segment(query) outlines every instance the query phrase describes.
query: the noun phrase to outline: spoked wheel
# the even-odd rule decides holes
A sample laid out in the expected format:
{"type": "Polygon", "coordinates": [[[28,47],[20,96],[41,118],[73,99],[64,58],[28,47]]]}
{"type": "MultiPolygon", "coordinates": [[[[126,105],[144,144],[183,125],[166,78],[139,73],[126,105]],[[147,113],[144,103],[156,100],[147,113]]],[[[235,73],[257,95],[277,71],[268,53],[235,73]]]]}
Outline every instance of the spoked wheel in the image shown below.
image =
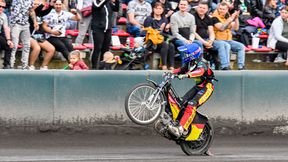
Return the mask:
{"type": "Polygon", "coordinates": [[[205,125],[204,129],[198,140],[192,141],[184,141],[184,140],[180,142],[180,145],[183,152],[188,155],[204,155],[207,151],[209,149],[214,137],[214,131],[212,126],[208,121],[205,125]]]}
{"type": "Polygon", "coordinates": [[[142,125],[145,125],[153,123],[159,116],[162,110],[163,97],[161,93],[159,94],[161,95],[156,96],[155,91],[156,93],[156,87],[147,83],[143,83],[145,84],[140,84],[135,87],[130,91],[126,97],[125,102],[125,109],[128,116],[134,123],[142,125]]]}

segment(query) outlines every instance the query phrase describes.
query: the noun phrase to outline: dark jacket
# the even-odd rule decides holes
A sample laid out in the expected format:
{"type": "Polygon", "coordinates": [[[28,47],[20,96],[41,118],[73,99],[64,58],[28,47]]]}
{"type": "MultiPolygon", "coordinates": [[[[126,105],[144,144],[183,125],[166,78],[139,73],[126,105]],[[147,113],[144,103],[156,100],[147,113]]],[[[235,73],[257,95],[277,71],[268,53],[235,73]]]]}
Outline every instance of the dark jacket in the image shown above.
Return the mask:
{"type": "MultiPolygon", "coordinates": [[[[44,10],[42,10],[44,7],[44,5],[42,4],[40,5],[34,10],[37,17],[40,17],[42,21],[42,17],[43,17],[49,14],[54,7],[49,5],[50,6],[46,9],[44,10]]],[[[30,29],[30,33],[32,33],[34,29],[34,23],[31,17],[29,17],[30,29]]],[[[42,23],[39,27],[39,30],[35,32],[37,33],[41,33],[41,34],[45,33],[45,32],[42,27],[42,23]]]]}
{"type": "Polygon", "coordinates": [[[277,16],[276,17],[277,9],[275,9],[269,6],[265,6],[263,10],[263,15],[262,19],[267,28],[270,28],[273,21],[277,16]]]}
{"type": "Polygon", "coordinates": [[[106,30],[111,29],[112,27],[112,16],[113,12],[118,12],[119,8],[119,0],[115,0],[117,1],[114,3],[113,3],[109,0],[105,0],[99,1],[101,0],[94,0],[96,1],[96,5],[93,0],[92,5],[92,16],[91,29],[94,30],[100,29],[106,32],[106,30]]]}
{"type": "Polygon", "coordinates": [[[263,15],[263,11],[262,13],[263,7],[263,5],[261,0],[250,0],[251,8],[251,9],[250,13],[252,17],[257,17],[261,18],[263,15]]]}

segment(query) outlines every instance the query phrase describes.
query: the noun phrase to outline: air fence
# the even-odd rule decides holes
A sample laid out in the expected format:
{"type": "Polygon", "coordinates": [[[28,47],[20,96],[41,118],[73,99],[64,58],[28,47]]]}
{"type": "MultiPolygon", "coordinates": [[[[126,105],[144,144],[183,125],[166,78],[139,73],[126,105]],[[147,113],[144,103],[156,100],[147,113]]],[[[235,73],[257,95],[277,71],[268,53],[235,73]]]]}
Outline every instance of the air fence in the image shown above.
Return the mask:
{"type": "MultiPolygon", "coordinates": [[[[60,70],[38,71],[4,70],[0,72],[0,123],[2,131],[32,128],[42,131],[56,131],[64,127],[72,129],[89,130],[90,128],[101,127],[102,132],[106,130],[105,127],[135,127],[135,129],[147,129],[147,127],[138,127],[130,122],[125,112],[124,105],[125,97],[129,90],[137,84],[146,81],[147,76],[160,83],[162,71],[70,71],[60,70]]],[[[202,113],[207,114],[213,123],[217,134],[261,134],[265,133],[284,134],[288,132],[287,122],[288,112],[288,71],[215,71],[216,77],[219,81],[215,86],[215,90],[213,96],[199,109],[202,113]]],[[[174,79],[173,84],[180,97],[195,84],[192,79],[179,80],[174,79]]]]}

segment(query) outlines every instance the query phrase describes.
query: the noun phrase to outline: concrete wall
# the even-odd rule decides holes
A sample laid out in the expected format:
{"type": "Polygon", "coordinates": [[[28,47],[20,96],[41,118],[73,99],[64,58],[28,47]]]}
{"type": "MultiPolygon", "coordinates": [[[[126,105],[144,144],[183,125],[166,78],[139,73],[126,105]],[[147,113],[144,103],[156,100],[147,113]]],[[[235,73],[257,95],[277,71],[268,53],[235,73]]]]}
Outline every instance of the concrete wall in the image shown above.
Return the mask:
{"type": "MultiPolygon", "coordinates": [[[[138,83],[144,82],[147,75],[159,82],[161,81],[161,77],[162,71],[63,71],[59,70],[55,71],[30,71],[6,70],[0,72],[0,120],[1,126],[7,127],[22,126],[39,127],[43,126],[45,130],[51,127],[67,125],[74,126],[83,127],[99,125],[120,125],[124,126],[130,124],[128,118],[125,113],[124,106],[125,96],[132,87],[138,83]]],[[[288,76],[288,72],[284,71],[220,71],[215,74],[219,81],[216,85],[214,93],[208,102],[200,108],[200,111],[208,115],[216,126],[216,131],[224,133],[251,133],[251,128],[253,133],[270,132],[277,132],[283,133],[285,127],[287,123],[288,112],[287,108],[288,102],[287,98],[288,90],[287,84],[288,76]]],[[[180,81],[176,79],[173,83],[179,95],[183,95],[188,89],[194,85],[193,79],[186,79],[180,81]]]]}

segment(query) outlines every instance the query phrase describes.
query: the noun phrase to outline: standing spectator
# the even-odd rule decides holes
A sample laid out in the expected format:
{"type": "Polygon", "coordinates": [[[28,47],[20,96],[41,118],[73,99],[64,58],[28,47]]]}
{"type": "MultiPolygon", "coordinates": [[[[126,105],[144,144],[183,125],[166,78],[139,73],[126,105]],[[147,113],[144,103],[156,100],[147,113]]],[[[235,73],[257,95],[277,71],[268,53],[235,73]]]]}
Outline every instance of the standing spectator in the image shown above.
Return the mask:
{"type": "Polygon", "coordinates": [[[37,22],[39,26],[39,30],[37,32],[34,28],[34,24],[30,16],[29,18],[30,28],[30,32],[32,33],[30,41],[31,46],[31,50],[29,60],[29,69],[31,70],[35,70],[35,68],[34,64],[36,61],[42,49],[46,52],[45,53],[44,59],[40,68],[40,70],[48,70],[48,65],[55,52],[55,47],[45,39],[45,33],[42,27],[42,21],[44,16],[50,13],[50,12],[54,7],[54,1],[50,1],[49,5],[47,9],[43,10],[44,6],[45,5],[40,2],[40,0],[34,0],[34,10],[37,17],[37,22]]]}
{"type": "Polygon", "coordinates": [[[276,17],[277,9],[277,0],[266,0],[266,2],[263,9],[263,15],[262,19],[264,23],[265,24],[267,29],[270,29],[271,25],[273,21],[277,16],[276,17]]]}
{"type": "Polygon", "coordinates": [[[22,63],[22,69],[28,69],[28,63],[30,48],[30,41],[29,18],[29,14],[33,21],[35,30],[38,30],[39,27],[37,22],[35,13],[33,9],[33,1],[29,0],[13,0],[11,6],[10,25],[11,29],[11,33],[12,39],[14,46],[11,53],[11,68],[14,68],[15,58],[15,56],[17,51],[19,40],[19,36],[23,44],[22,54],[22,58],[21,61],[22,63]]]}
{"type": "MultiPolygon", "coordinates": [[[[195,34],[197,39],[203,44],[206,49],[210,50],[217,51],[220,59],[220,66],[221,70],[230,70],[229,62],[227,62],[227,57],[229,57],[230,53],[230,45],[224,41],[220,40],[215,40],[215,35],[213,27],[213,22],[211,17],[207,15],[209,9],[208,6],[207,2],[203,1],[200,1],[196,10],[196,12],[194,15],[196,23],[196,32],[195,34]]],[[[213,63],[217,62],[214,60],[212,60],[213,63]]]]}
{"type": "MultiPolygon", "coordinates": [[[[267,46],[273,49],[279,49],[279,50],[287,53],[288,49],[288,6],[286,5],[280,9],[280,16],[275,19],[272,24],[270,29],[269,36],[267,42],[267,46]]],[[[285,63],[286,66],[288,66],[288,58],[285,63]]],[[[278,55],[277,57],[279,57],[278,55]]]]}
{"type": "Polygon", "coordinates": [[[11,68],[10,63],[11,52],[13,47],[14,46],[12,40],[11,42],[10,29],[8,25],[8,20],[6,15],[3,11],[6,6],[5,2],[1,1],[0,2],[0,49],[5,51],[4,56],[3,69],[9,69],[11,68]],[[4,30],[4,34],[1,32],[4,30]],[[3,36],[5,34],[6,37],[3,36]],[[2,29],[3,27],[3,30],[2,29]]]}
{"type": "Polygon", "coordinates": [[[66,31],[66,23],[69,19],[73,20],[78,21],[80,20],[80,16],[77,12],[76,9],[71,9],[71,12],[63,11],[62,9],[62,5],[63,5],[61,0],[56,0],[55,4],[54,5],[54,9],[49,14],[44,17],[44,20],[42,25],[44,30],[48,33],[47,36],[49,42],[55,47],[56,51],[57,51],[61,52],[67,61],[69,60],[69,54],[73,49],[73,47],[65,35],[66,31]]]}
{"type": "MultiPolygon", "coordinates": [[[[82,44],[84,39],[86,35],[87,29],[89,32],[89,40],[92,39],[92,34],[89,29],[91,28],[91,25],[92,15],[86,16],[88,17],[83,16],[83,14],[81,14],[82,19],[80,20],[79,25],[79,32],[77,37],[75,41],[75,43],[80,44],[82,44]]],[[[92,0],[78,0],[77,7],[77,9],[81,10],[82,9],[87,7],[92,6],[92,0]]]]}
{"type": "Polygon", "coordinates": [[[127,24],[127,32],[136,37],[138,37],[142,34],[141,33],[143,27],[144,21],[146,18],[146,17],[151,15],[152,9],[151,5],[147,2],[144,0],[133,0],[128,3],[127,14],[128,21],[127,24]]]}
{"type": "MultiPolygon", "coordinates": [[[[231,50],[237,52],[237,57],[238,57],[237,61],[238,65],[238,69],[241,70],[245,69],[245,47],[242,43],[232,40],[232,33],[231,29],[237,31],[239,28],[239,21],[238,17],[239,15],[239,11],[235,11],[232,15],[229,14],[229,10],[228,6],[225,2],[221,2],[213,14],[213,18],[214,29],[216,40],[222,40],[229,44],[231,46],[231,50]]],[[[230,67],[230,57],[228,54],[227,61],[227,65],[224,67],[230,67]]]]}
{"type": "MultiPolygon", "coordinates": [[[[164,15],[164,7],[162,3],[158,2],[154,3],[152,14],[145,19],[144,23],[144,27],[150,27],[154,29],[156,29],[162,32],[168,32],[170,28],[170,25],[167,18],[164,15]]],[[[169,56],[170,66],[169,70],[174,70],[174,62],[175,48],[173,44],[174,43],[168,43],[165,41],[164,40],[161,44],[157,45],[157,47],[156,51],[160,51],[160,53],[162,61],[162,70],[167,70],[167,55],[169,56]]]]}
{"type": "Polygon", "coordinates": [[[118,11],[119,7],[120,6],[116,6],[109,0],[93,0],[92,9],[92,21],[91,28],[93,32],[93,37],[94,47],[92,55],[92,69],[98,69],[100,60],[102,60],[103,56],[105,52],[109,51],[110,41],[111,43],[112,25],[112,19],[113,11],[118,11]]]}
{"type": "Polygon", "coordinates": [[[201,42],[196,40],[195,39],[195,34],[196,28],[195,19],[193,15],[187,12],[188,5],[188,1],[186,0],[180,0],[179,3],[179,11],[175,12],[171,17],[171,22],[170,20],[171,26],[171,30],[172,34],[176,39],[175,38],[175,43],[176,47],[183,46],[181,45],[187,44],[191,44],[192,42],[196,43],[200,46],[201,50],[201,53],[203,53],[203,46],[201,42]]]}

